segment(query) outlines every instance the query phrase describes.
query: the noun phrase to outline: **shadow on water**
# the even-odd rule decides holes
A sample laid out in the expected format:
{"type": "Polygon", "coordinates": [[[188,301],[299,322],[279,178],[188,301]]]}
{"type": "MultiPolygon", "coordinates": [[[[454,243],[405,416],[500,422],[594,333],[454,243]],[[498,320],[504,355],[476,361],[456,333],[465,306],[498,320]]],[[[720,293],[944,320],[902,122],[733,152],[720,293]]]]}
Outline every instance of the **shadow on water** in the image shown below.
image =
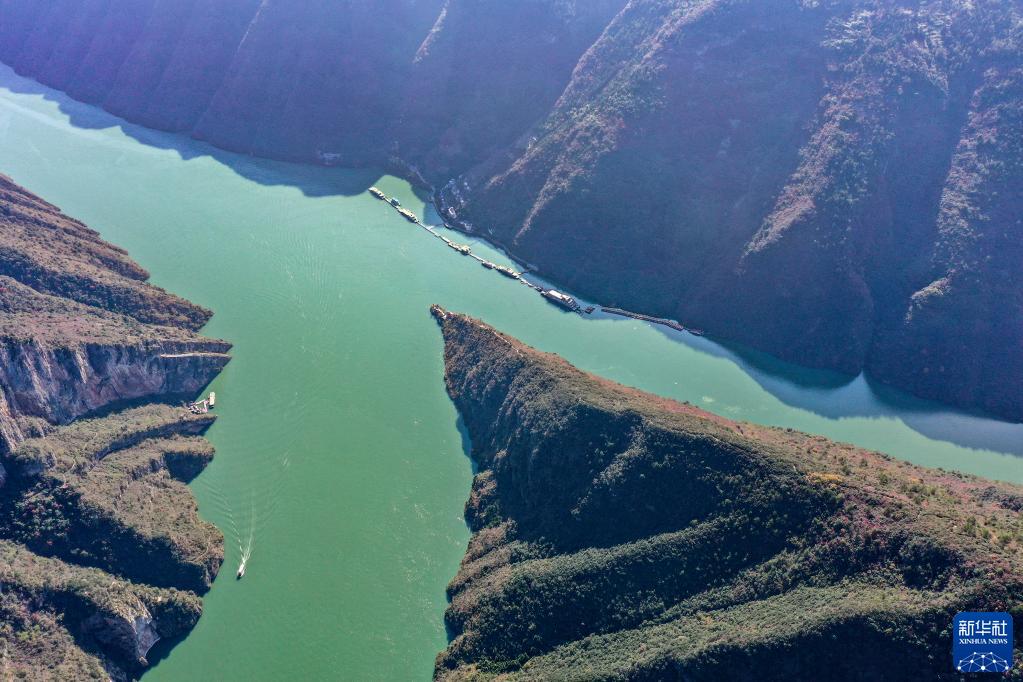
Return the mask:
{"type": "Polygon", "coordinates": [[[167,658],[176,646],[186,638],[190,634],[190,630],[170,638],[162,638],[155,643],[146,655],[150,670],[158,666],[160,662],[167,658]]]}
{"type": "Polygon", "coordinates": [[[793,364],[763,352],[723,340],[696,337],[654,325],[657,330],[674,340],[688,345],[699,352],[731,361],[768,393],[787,405],[832,420],[855,417],[873,419],[896,417],[911,429],[930,439],[947,442],[966,448],[989,450],[1023,457],[1023,424],[1008,422],[978,411],[970,411],[919,398],[880,382],[863,373],[851,375],[793,364]]]}
{"type": "MultiPolygon", "coordinates": [[[[736,364],[766,391],[785,404],[833,420],[851,417],[874,418],[899,418],[910,428],[929,438],[970,448],[991,450],[1023,456],[1023,425],[1001,421],[982,414],[973,414],[914,397],[861,375],[853,376],[799,366],[736,344],[681,333],[652,325],[669,338],[708,355],[726,359],[736,364]]],[[[55,103],[73,126],[89,130],[118,128],[131,138],[146,146],[175,152],[184,160],[208,156],[243,177],[264,186],[291,186],[312,197],[339,195],[351,196],[363,193],[383,175],[380,170],[343,168],[331,169],[305,164],[277,161],[226,151],[181,134],[158,131],[128,122],[95,106],[80,102],[59,91],[18,75],[8,66],[0,64],[0,87],[14,93],[38,96],[55,103]]],[[[426,190],[413,187],[414,194],[429,206],[430,196],[426,190]]],[[[459,419],[467,455],[468,437],[459,419]]],[[[539,277],[531,276],[539,285],[552,286],[539,277]]],[[[437,214],[428,208],[427,216],[439,221],[437,214]]],[[[593,317],[613,317],[603,315],[598,312],[593,317]]]]}
{"type": "Polygon", "coordinates": [[[461,440],[461,445],[463,453],[470,463],[472,472],[474,476],[478,473],[478,464],[472,456],[472,448],[471,439],[464,421],[460,414],[456,420],[456,429],[458,430],[461,440]]]}
{"type": "MultiPolygon", "coordinates": [[[[479,469],[477,463],[472,456],[472,448],[471,439],[466,425],[460,413],[456,419],[455,425],[460,437],[461,446],[463,453],[470,463],[473,476],[477,474],[479,469]]],[[[446,610],[444,620],[445,632],[449,643],[453,641],[460,632],[455,629],[452,622],[449,620],[446,610]]],[[[466,527],[469,527],[468,519],[465,518],[466,527]]],[[[450,594],[446,602],[450,605],[450,594]]]]}
{"type": "MultiPolygon", "coordinates": [[[[1008,422],[981,412],[967,410],[916,397],[864,375],[848,375],[833,371],[800,366],[733,342],[681,332],[656,324],[648,325],[675,343],[680,343],[702,354],[724,359],[736,365],[770,395],[786,405],[831,420],[839,420],[844,418],[897,419],[910,429],[928,438],[967,448],[993,451],[1023,457],[1023,423],[1008,422]]],[[[595,312],[583,318],[621,320],[628,318],[599,311],[601,304],[576,297],[582,306],[596,306],[595,312]]],[[[556,288],[556,284],[532,272],[528,279],[541,286],[556,288]]]]}
{"type": "Polygon", "coordinates": [[[7,65],[0,63],[0,87],[16,94],[37,96],[56,104],[72,126],[86,130],[98,130],[117,128],[129,137],[146,146],[175,152],[185,161],[208,156],[243,177],[264,186],[291,186],[312,197],[340,195],[351,196],[363,193],[383,175],[381,170],[344,168],[330,169],[313,165],[272,160],[224,150],[181,133],[165,132],[129,122],[96,106],[78,101],[61,92],[19,75],[7,65]]]}

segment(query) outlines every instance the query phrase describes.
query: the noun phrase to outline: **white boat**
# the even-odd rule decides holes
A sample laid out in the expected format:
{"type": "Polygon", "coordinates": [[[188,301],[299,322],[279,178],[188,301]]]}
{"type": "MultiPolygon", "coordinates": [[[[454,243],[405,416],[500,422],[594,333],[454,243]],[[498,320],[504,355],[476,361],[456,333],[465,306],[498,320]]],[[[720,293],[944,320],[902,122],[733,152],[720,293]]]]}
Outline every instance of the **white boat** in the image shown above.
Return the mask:
{"type": "Polygon", "coordinates": [[[214,407],[215,406],[216,394],[215,392],[210,392],[208,399],[208,404],[210,408],[214,407]]]}
{"type": "Polygon", "coordinates": [[[240,580],[245,574],[245,564],[243,561],[239,566],[239,567],[236,574],[236,579],[240,580]]]}

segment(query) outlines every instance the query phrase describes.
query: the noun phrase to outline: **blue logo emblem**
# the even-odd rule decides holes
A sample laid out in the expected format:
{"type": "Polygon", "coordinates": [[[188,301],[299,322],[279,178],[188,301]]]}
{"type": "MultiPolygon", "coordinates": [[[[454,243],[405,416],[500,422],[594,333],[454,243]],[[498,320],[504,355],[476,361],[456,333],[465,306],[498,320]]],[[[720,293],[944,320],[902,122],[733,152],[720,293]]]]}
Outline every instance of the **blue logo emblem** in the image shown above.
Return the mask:
{"type": "Polygon", "coordinates": [[[1004,673],[1012,668],[1013,660],[1013,620],[1010,614],[1003,612],[960,612],[953,619],[953,664],[956,670],[962,672],[981,672],[1004,673]]]}

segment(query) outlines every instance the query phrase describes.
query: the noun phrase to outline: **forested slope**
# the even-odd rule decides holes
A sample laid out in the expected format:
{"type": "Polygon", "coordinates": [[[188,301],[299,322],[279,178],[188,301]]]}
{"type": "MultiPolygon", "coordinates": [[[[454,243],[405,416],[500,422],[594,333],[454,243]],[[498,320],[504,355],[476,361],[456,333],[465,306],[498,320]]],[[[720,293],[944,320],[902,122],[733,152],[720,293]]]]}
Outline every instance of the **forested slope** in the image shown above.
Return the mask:
{"type": "Polygon", "coordinates": [[[201,436],[214,420],[212,414],[191,414],[180,402],[202,390],[228,362],[230,344],[196,334],[212,313],[146,282],[149,275],[122,250],[103,241],[97,233],[5,178],[0,176],[0,651],[0,679],[127,679],[137,677],[147,664],[148,651],[158,640],[182,637],[198,620],[202,606],[198,594],[207,591],[223,560],[223,535],[200,517],[187,484],[212,460],[213,448],[201,436]]]}
{"type": "Polygon", "coordinates": [[[437,189],[446,219],[498,242],[560,284],[600,302],[671,318],[799,363],[871,376],[930,398],[1023,420],[1023,252],[1020,239],[1023,78],[1020,0],[769,0],[522,0],[349,0],[342,2],[139,0],[0,1],[0,59],[24,74],[145,125],[188,133],[229,149],[277,158],[393,168],[437,189]]]}
{"type": "Polygon", "coordinates": [[[438,680],[522,679],[709,680],[954,680],[949,626],[956,611],[1007,610],[1023,616],[1023,489],[960,474],[922,469],[883,455],[795,431],[734,422],[580,372],[556,356],[537,351],[476,320],[434,307],[445,341],[445,382],[467,430],[477,471],[465,513],[473,534],[458,574],[450,584],[447,622],[454,639],[437,661],[438,680]]]}

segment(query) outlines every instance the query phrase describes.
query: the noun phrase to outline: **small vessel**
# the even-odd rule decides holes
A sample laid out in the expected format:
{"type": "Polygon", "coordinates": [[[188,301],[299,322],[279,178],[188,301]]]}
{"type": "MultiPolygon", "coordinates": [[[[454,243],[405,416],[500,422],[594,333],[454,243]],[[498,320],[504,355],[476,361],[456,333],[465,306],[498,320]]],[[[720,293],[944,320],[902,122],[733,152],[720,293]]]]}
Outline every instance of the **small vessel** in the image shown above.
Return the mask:
{"type": "Polygon", "coordinates": [[[415,223],[419,223],[419,218],[413,212],[406,208],[398,208],[398,212],[410,222],[415,223]]]}
{"type": "Polygon", "coordinates": [[[686,330],[692,334],[698,336],[704,336],[704,331],[701,329],[690,329],[692,328],[686,330]]]}
{"type": "Polygon", "coordinates": [[[389,202],[392,206],[396,207],[400,207],[400,203],[398,199],[396,197],[392,197],[389,202]]]}
{"type": "Polygon", "coordinates": [[[208,399],[208,404],[211,409],[215,406],[216,397],[216,393],[214,392],[210,392],[208,399]]]}
{"type": "Polygon", "coordinates": [[[491,262],[484,260],[485,261],[481,261],[481,265],[485,268],[489,269],[493,269],[495,268],[495,264],[491,262]]]}
{"type": "Polygon", "coordinates": [[[463,255],[470,255],[471,251],[470,247],[466,245],[457,243],[458,242],[447,241],[447,245],[449,246],[463,255]]]}
{"type": "Polygon", "coordinates": [[[245,564],[243,561],[239,566],[236,575],[236,580],[240,580],[245,574],[245,564]]]}
{"type": "Polygon", "coordinates": [[[375,197],[381,200],[386,200],[387,198],[385,193],[376,187],[369,187],[369,193],[375,197]]]}
{"type": "Polygon", "coordinates": [[[545,298],[559,306],[571,311],[577,311],[580,307],[577,301],[572,297],[553,289],[547,289],[540,292],[545,298]]]}

